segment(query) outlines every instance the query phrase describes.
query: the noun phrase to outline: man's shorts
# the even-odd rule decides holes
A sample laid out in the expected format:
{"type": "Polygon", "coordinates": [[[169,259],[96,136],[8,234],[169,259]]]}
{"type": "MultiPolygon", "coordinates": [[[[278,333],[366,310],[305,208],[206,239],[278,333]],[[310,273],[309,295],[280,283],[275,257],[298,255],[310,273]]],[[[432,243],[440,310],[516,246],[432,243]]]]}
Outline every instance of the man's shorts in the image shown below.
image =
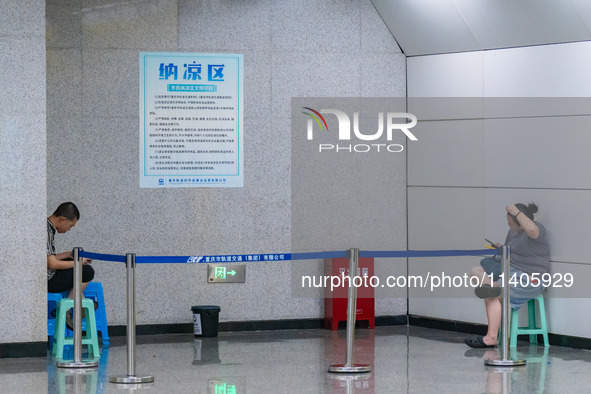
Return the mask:
{"type": "MultiPolygon", "coordinates": [[[[69,268],[71,269],[57,270],[52,278],[48,280],[48,292],[53,293],[57,293],[67,291],[73,288],[73,282],[74,272],[73,268],[69,268]]],[[[82,265],[82,282],[85,283],[89,282],[93,279],[95,274],[92,266],[88,265],[82,265]]]]}

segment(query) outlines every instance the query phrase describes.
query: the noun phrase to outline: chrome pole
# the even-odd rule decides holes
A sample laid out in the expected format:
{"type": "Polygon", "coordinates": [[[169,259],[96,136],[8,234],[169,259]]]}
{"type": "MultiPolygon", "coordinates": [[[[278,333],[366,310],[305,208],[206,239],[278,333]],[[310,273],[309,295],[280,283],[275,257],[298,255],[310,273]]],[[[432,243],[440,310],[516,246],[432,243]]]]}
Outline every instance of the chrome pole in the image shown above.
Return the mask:
{"type": "Polygon", "coordinates": [[[82,299],[81,288],[81,283],[82,279],[81,270],[81,262],[79,256],[79,248],[74,248],[74,282],[73,286],[74,292],[74,306],[73,314],[74,328],[73,336],[74,346],[74,362],[78,364],[81,360],[82,346],[81,314],[82,299]]]}
{"type": "Polygon", "coordinates": [[[359,257],[359,249],[355,248],[349,250],[347,253],[349,260],[349,276],[348,303],[346,341],[346,357],[345,364],[336,364],[329,367],[329,372],[346,373],[351,373],[370,372],[370,368],[369,365],[363,364],[354,364],[354,339],[355,333],[356,311],[357,289],[353,282],[357,273],[359,257]]]}
{"type": "MultiPolygon", "coordinates": [[[[354,341],[356,317],[356,298],[357,288],[350,283],[348,291],[348,303],[346,335],[346,359],[345,364],[349,367],[353,366],[354,350],[354,341]]],[[[356,275],[358,264],[357,265],[358,257],[358,250],[356,249],[350,253],[350,267],[349,269],[351,282],[356,275]]]]}
{"type": "Polygon", "coordinates": [[[135,384],[140,383],[150,383],[154,381],[154,375],[136,376],[135,368],[136,364],[136,325],[135,302],[135,254],[126,254],[127,298],[127,376],[111,376],[108,380],[112,383],[131,383],[135,384]]]}
{"type": "Polygon", "coordinates": [[[510,265],[510,247],[506,245],[503,245],[502,250],[502,271],[503,275],[502,292],[502,334],[501,338],[502,352],[502,359],[498,360],[488,359],[485,360],[485,365],[496,366],[522,366],[526,364],[526,361],[521,359],[513,360],[508,359],[509,351],[509,330],[510,308],[510,291],[509,287],[510,265]]]}
{"type": "Polygon", "coordinates": [[[63,368],[89,368],[98,367],[98,360],[94,360],[82,361],[82,330],[81,323],[82,301],[82,259],[79,255],[82,248],[77,247],[73,249],[74,269],[73,281],[74,297],[73,320],[73,333],[74,359],[71,361],[62,361],[58,362],[57,366],[63,368]]]}
{"type": "Polygon", "coordinates": [[[136,353],[135,349],[136,345],[136,327],[135,304],[135,254],[129,254],[126,256],[127,288],[127,350],[128,348],[127,357],[127,372],[128,376],[135,376],[135,371],[136,353]]]}

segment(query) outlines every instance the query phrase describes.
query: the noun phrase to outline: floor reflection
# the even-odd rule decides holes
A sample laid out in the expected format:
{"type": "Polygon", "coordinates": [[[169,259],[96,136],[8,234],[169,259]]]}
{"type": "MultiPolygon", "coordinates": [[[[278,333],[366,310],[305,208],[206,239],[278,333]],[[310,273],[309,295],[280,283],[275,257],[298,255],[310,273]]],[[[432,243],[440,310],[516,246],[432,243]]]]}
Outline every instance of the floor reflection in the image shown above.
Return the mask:
{"type": "Polygon", "coordinates": [[[110,348],[102,349],[98,367],[86,370],[58,368],[55,359],[0,359],[0,389],[1,393],[112,393],[149,391],[157,393],[202,393],[206,394],[265,393],[329,394],[412,393],[543,393],[588,392],[591,385],[591,352],[556,346],[548,347],[529,345],[526,341],[511,349],[510,359],[526,359],[526,365],[521,367],[491,367],[484,364],[485,358],[500,359],[498,349],[469,349],[463,342],[466,334],[415,327],[398,326],[356,330],[353,363],[370,365],[369,374],[328,373],[329,365],[345,363],[346,337],[344,330],[297,330],[220,333],[218,337],[194,337],[188,334],[149,336],[138,338],[136,349],[136,372],[155,376],[155,383],[135,385],[109,383],[109,377],[125,375],[127,368],[127,348],[114,340],[110,348]]]}

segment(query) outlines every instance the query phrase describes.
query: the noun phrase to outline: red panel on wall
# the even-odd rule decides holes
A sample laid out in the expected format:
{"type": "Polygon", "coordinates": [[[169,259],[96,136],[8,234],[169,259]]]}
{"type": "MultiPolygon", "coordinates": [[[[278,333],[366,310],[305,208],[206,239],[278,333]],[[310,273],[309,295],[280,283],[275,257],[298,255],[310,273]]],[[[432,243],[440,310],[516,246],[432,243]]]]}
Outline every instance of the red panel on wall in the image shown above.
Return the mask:
{"type": "MultiPolygon", "coordinates": [[[[325,289],[325,328],[335,330],[338,328],[339,322],[347,320],[347,311],[348,281],[334,279],[349,275],[349,259],[345,258],[335,258],[333,259],[325,259],[324,270],[324,275],[331,278],[325,289]],[[334,287],[331,292],[331,284],[340,284],[340,287],[334,287]]],[[[356,277],[354,284],[362,284],[357,289],[356,320],[368,321],[371,329],[375,328],[375,307],[374,288],[369,284],[369,280],[374,274],[374,258],[360,258],[356,277]]]]}

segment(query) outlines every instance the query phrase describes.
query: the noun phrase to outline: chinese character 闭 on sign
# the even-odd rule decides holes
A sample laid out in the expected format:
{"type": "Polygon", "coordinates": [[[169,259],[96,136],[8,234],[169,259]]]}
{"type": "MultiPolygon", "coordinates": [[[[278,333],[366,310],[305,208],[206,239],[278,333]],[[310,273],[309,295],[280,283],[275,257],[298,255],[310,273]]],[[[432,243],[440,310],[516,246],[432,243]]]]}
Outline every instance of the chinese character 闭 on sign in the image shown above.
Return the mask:
{"type": "Polygon", "coordinates": [[[139,100],[140,122],[140,167],[140,188],[187,187],[243,187],[243,54],[164,53],[141,52],[140,57],[140,95],[139,100]]]}

